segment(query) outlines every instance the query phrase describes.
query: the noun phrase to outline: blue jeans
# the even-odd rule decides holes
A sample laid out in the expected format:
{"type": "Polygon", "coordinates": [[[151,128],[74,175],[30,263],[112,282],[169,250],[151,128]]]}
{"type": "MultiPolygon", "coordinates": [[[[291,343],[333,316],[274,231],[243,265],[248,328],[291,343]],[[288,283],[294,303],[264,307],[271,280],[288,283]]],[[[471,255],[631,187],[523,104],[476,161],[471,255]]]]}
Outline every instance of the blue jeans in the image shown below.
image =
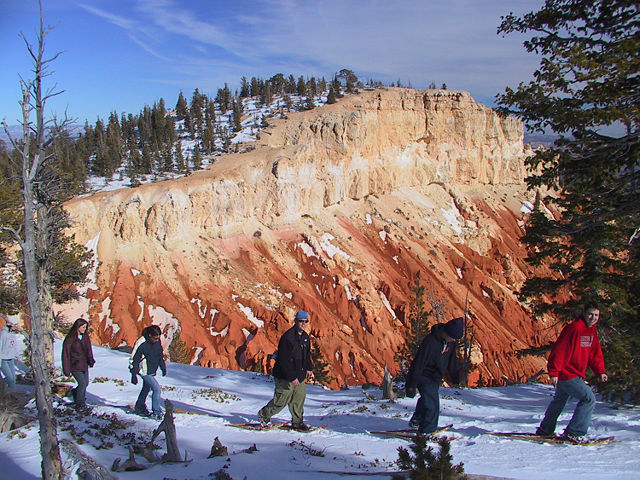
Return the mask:
{"type": "Polygon", "coordinates": [[[417,402],[414,414],[414,420],[419,424],[418,431],[427,434],[434,432],[438,428],[439,414],[439,390],[440,382],[421,376],[418,381],[417,386],[420,396],[417,402]]]}
{"type": "Polygon", "coordinates": [[[0,369],[2,373],[5,382],[9,388],[15,388],[16,379],[15,370],[15,359],[2,359],[0,369]]]}
{"type": "Polygon", "coordinates": [[[596,401],[595,396],[590,388],[581,377],[576,377],[572,379],[564,381],[558,381],[554,397],[546,410],[544,418],[540,425],[540,429],[547,434],[553,434],[555,430],[558,417],[562,412],[570,396],[578,401],[578,402],[572,417],[569,423],[565,429],[565,433],[576,436],[581,436],[586,435],[591,422],[592,415],[596,401]]]}
{"type": "Polygon", "coordinates": [[[149,391],[152,391],[152,412],[155,414],[162,414],[161,401],[161,388],[154,375],[142,375],[143,385],[135,405],[135,410],[141,412],[146,411],[146,401],[149,391]]]}
{"type": "Polygon", "coordinates": [[[78,385],[73,391],[73,396],[76,406],[83,407],[86,401],[86,391],[88,383],[87,373],[83,371],[72,371],[71,373],[75,379],[78,385]]]}

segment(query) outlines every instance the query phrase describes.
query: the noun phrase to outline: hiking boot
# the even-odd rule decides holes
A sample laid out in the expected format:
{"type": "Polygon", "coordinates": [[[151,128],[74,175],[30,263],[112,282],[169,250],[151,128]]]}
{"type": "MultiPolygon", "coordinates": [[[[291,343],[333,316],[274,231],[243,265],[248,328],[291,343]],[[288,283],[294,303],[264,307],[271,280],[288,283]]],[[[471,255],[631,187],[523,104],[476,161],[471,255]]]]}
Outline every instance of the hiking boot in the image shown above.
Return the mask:
{"type": "Polygon", "coordinates": [[[535,434],[541,436],[551,436],[553,435],[546,432],[539,427],[536,430],[535,434]]]}
{"type": "Polygon", "coordinates": [[[565,431],[562,436],[561,438],[568,441],[572,442],[579,443],[583,441],[583,436],[579,435],[576,435],[565,431]]]}
{"type": "Polygon", "coordinates": [[[272,426],[272,424],[270,421],[270,419],[267,419],[258,414],[258,419],[259,423],[262,428],[267,428],[272,426]]]}
{"type": "Polygon", "coordinates": [[[164,418],[164,414],[161,410],[160,412],[154,412],[149,415],[150,418],[157,420],[161,420],[164,418]]]}
{"type": "Polygon", "coordinates": [[[134,413],[140,416],[146,417],[150,417],[151,415],[151,414],[146,408],[144,409],[136,409],[135,408],[134,413]]]}
{"type": "Polygon", "coordinates": [[[292,424],[291,428],[294,430],[303,432],[311,430],[311,427],[303,423],[295,423],[297,424],[292,424]]]}
{"type": "Polygon", "coordinates": [[[419,428],[419,421],[413,416],[412,416],[408,424],[410,428],[415,429],[419,428]]]}

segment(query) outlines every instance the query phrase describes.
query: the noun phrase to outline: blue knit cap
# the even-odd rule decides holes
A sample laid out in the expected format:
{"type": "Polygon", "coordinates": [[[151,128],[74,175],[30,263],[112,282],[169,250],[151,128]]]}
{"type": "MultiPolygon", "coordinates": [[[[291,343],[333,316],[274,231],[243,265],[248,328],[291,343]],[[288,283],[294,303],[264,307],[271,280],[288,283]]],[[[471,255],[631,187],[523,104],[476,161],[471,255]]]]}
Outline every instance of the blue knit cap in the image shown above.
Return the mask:
{"type": "Polygon", "coordinates": [[[308,319],[309,317],[309,316],[306,311],[301,310],[296,313],[295,318],[296,321],[302,319],[308,319]]]}

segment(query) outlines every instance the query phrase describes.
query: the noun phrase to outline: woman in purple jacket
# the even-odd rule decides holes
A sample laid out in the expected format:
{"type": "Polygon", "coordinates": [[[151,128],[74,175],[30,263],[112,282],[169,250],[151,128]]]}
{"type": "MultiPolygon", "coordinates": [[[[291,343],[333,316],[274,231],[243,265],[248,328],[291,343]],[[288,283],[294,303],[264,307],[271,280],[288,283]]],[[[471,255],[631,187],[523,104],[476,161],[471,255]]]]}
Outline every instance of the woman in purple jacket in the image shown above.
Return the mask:
{"type": "Polygon", "coordinates": [[[86,408],[85,402],[86,390],[89,380],[88,369],[94,365],[95,361],[93,355],[88,333],[88,322],[82,318],[78,318],[65,338],[62,350],[62,362],[63,372],[65,376],[73,375],[78,385],[72,390],[76,409],[81,410],[86,408]]]}

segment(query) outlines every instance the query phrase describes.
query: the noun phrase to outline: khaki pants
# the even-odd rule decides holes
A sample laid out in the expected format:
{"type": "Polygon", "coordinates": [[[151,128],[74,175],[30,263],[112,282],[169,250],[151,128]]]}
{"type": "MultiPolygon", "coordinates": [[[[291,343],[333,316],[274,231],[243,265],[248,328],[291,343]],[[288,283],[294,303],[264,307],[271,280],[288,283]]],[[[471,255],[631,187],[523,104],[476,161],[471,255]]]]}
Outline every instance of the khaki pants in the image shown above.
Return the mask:
{"type": "Polygon", "coordinates": [[[306,396],[306,384],[303,382],[296,386],[292,382],[282,379],[274,378],[275,384],[275,391],[273,399],[259,411],[258,415],[263,419],[269,421],[272,417],[278,413],[286,406],[288,406],[292,419],[292,424],[296,425],[303,422],[304,407],[304,403],[306,396]]]}

